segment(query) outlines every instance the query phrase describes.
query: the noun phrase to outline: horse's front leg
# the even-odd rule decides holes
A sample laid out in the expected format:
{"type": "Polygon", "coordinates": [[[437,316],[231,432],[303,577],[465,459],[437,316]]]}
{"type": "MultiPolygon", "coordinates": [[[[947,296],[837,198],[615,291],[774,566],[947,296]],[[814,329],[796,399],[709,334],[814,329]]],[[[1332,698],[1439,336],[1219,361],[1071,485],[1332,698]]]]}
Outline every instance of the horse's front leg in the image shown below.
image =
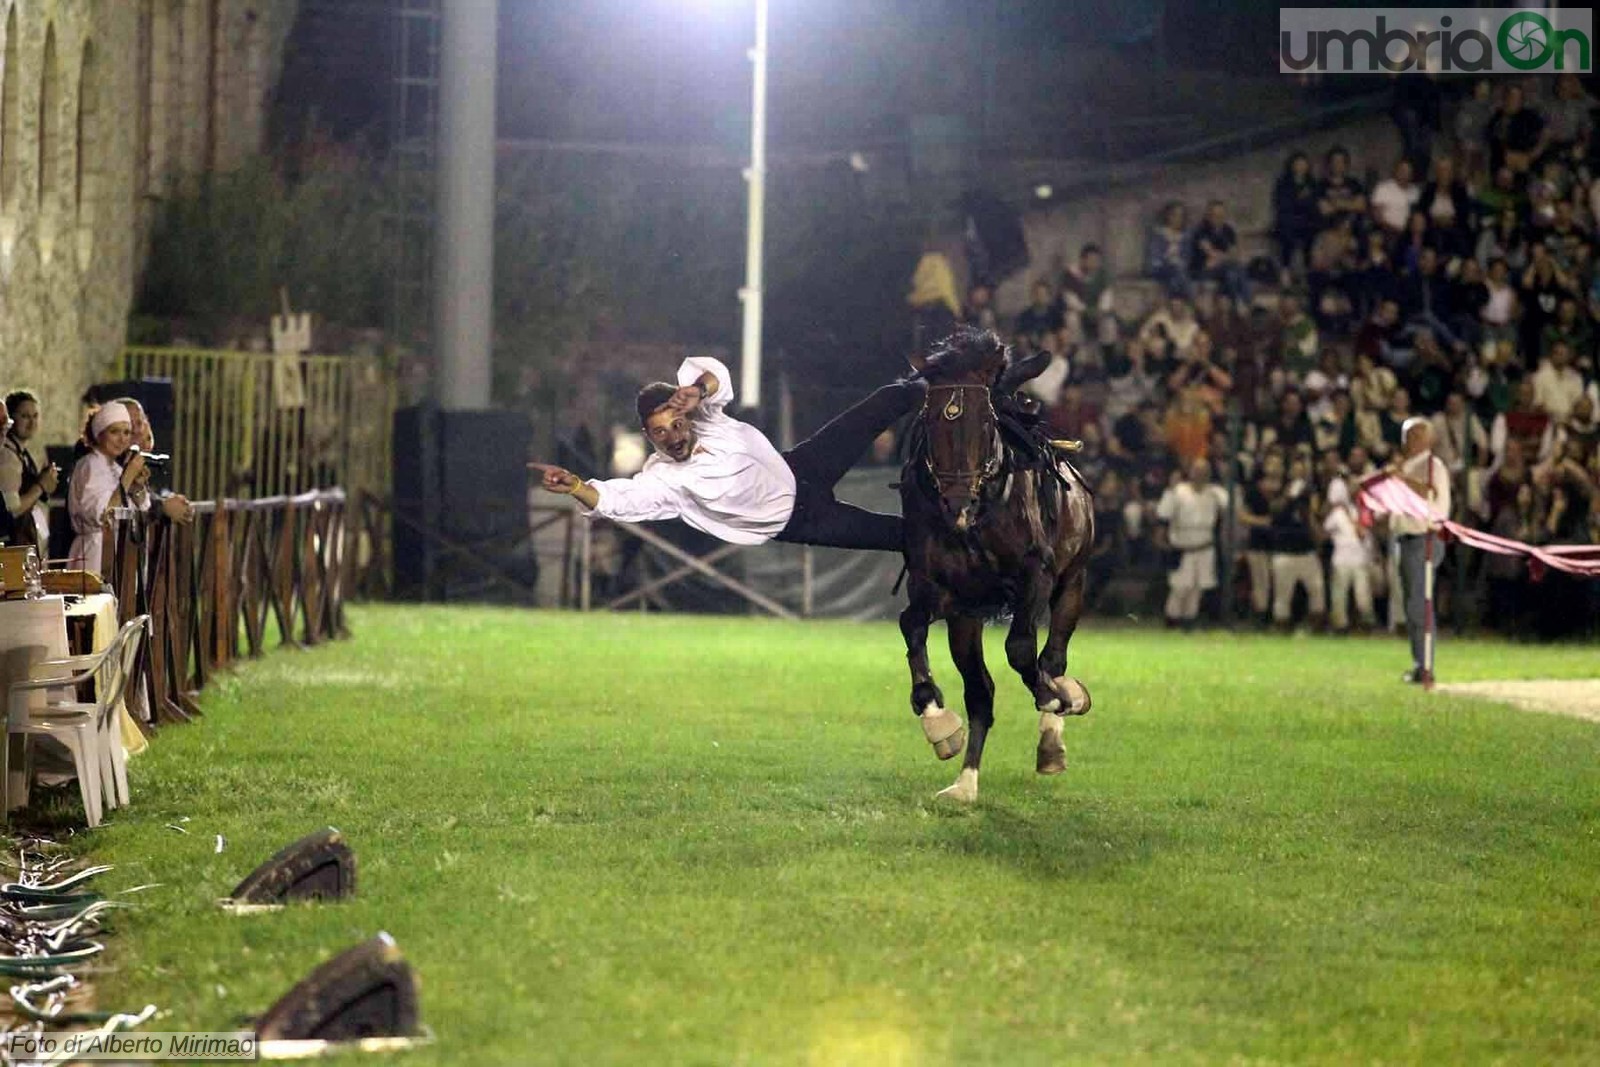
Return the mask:
{"type": "Polygon", "coordinates": [[[978,792],[978,776],[987,733],[993,722],[993,683],[984,663],[983,648],[983,623],[982,619],[963,616],[951,616],[947,622],[951,655],[964,680],[964,695],[970,734],[963,766],[956,782],[940,792],[938,796],[966,803],[975,802],[978,792]]]}
{"type": "Polygon", "coordinates": [[[1049,694],[1039,701],[1040,721],[1040,738],[1037,752],[1036,771],[1041,774],[1057,774],[1065,770],[1065,752],[1063,738],[1063,715],[1083,715],[1089,711],[1092,703],[1089,691],[1079,680],[1066,674],[1067,648],[1083,610],[1085,571],[1076,567],[1060,579],[1052,596],[1050,631],[1038,661],[1040,687],[1049,694]]]}
{"type": "Polygon", "coordinates": [[[910,701],[913,712],[919,717],[923,731],[939,759],[947,760],[961,752],[966,740],[966,733],[959,716],[945,707],[943,695],[932,679],[926,645],[932,615],[924,599],[913,595],[911,603],[900,615],[900,625],[907,648],[907,658],[912,684],[910,701]]]}

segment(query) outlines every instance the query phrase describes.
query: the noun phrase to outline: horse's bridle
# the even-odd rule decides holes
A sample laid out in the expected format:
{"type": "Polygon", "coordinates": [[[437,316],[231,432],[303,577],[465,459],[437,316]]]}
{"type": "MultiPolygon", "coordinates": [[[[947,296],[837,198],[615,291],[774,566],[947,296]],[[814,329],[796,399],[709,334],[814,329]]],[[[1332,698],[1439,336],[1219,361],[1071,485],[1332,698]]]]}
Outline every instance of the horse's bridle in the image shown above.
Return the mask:
{"type": "Polygon", "coordinates": [[[1003,461],[1003,453],[999,433],[998,418],[994,410],[989,386],[980,384],[930,384],[924,406],[924,412],[932,402],[936,391],[944,390],[952,393],[941,413],[945,420],[954,421],[960,418],[965,409],[961,399],[963,390],[980,390],[989,413],[992,429],[992,439],[988,457],[982,466],[973,470],[941,471],[934,466],[931,447],[924,454],[924,465],[934,480],[936,489],[942,490],[945,485],[966,480],[970,481],[970,491],[976,499],[984,483],[998,473],[1003,461]]]}

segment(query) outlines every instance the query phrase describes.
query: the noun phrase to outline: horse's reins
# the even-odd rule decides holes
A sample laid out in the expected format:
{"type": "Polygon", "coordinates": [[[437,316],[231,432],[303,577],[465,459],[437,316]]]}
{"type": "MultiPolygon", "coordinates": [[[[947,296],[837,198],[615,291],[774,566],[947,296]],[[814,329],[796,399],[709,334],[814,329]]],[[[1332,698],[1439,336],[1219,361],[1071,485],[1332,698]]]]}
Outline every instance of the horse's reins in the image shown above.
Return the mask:
{"type": "Polygon", "coordinates": [[[988,458],[982,467],[973,470],[941,471],[934,465],[931,448],[925,450],[923,458],[925,466],[939,488],[965,479],[971,481],[971,491],[976,495],[986,481],[997,473],[1003,460],[1004,449],[999,440],[998,418],[994,410],[989,386],[980,384],[943,384],[929,386],[927,399],[924,403],[925,412],[936,390],[949,390],[952,394],[942,411],[943,418],[948,421],[958,420],[965,410],[959,398],[962,390],[981,390],[990,416],[993,438],[988,458]]]}

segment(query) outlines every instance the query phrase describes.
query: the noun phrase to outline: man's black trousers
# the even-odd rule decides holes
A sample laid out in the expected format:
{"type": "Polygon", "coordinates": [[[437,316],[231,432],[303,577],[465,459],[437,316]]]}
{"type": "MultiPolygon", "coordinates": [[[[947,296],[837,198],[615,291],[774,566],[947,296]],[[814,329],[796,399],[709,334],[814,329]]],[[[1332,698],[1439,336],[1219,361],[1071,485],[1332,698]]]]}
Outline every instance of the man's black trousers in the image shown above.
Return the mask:
{"type": "Polygon", "coordinates": [[[810,545],[901,552],[904,542],[901,517],[868,511],[834,498],[836,484],[881,433],[922,402],[926,389],[921,383],[899,382],[882,387],[826,424],[823,428],[782,455],[795,475],[797,491],[794,513],[776,540],[810,545]]]}

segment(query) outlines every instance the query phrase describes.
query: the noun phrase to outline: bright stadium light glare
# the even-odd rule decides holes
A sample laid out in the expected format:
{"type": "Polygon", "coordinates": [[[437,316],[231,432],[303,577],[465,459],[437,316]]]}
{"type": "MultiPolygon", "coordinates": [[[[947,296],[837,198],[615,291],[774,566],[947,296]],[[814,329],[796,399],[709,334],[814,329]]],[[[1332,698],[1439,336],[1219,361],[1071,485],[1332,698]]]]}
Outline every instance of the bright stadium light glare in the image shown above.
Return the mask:
{"type": "Polygon", "coordinates": [[[1043,183],[1035,186],[1034,193],[1037,198],[1041,200],[1049,200],[1053,195],[1053,186],[1043,183]]]}

